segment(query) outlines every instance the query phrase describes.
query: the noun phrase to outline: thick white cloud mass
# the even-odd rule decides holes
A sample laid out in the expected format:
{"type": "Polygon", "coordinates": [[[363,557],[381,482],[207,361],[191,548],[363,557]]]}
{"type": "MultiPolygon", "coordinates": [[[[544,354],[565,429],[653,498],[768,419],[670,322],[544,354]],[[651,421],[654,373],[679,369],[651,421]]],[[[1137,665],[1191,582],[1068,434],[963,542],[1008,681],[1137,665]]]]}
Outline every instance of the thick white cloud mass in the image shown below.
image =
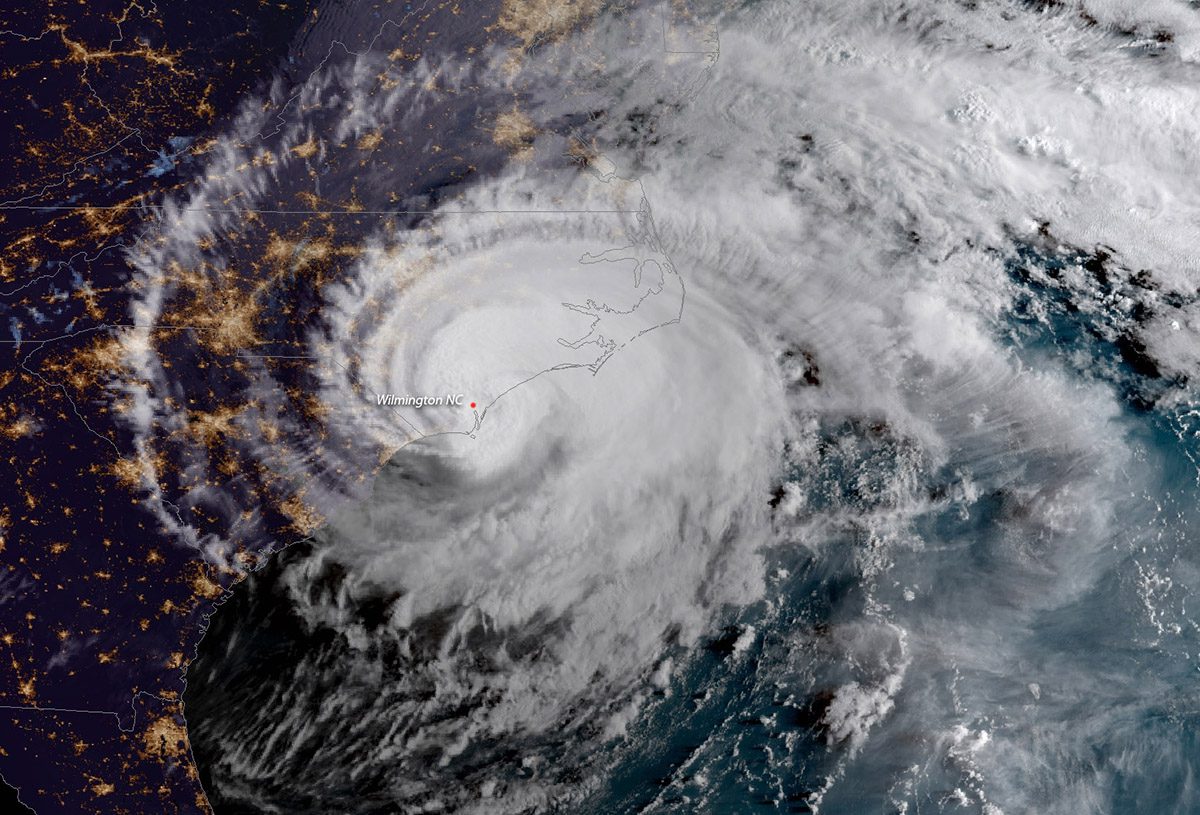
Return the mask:
{"type": "MultiPolygon", "coordinates": [[[[1170,483],[1161,459],[1132,434],[1111,379],[1116,354],[1089,360],[1084,340],[1059,362],[1047,349],[1016,349],[1005,318],[1024,291],[1009,272],[1018,247],[1077,246],[1087,256],[1102,247],[1117,283],[1101,283],[1078,259],[1040,280],[1106,342],[1131,329],[1172,385],[1157,393],[1160,411],[1191,404],[1196,341],[1197,211],[1190,189],[1199,121],[1192,45],[1197,19],[1174,4],[1087,7],[1100,25],[1072,7],[1041,14],[1010,4],[770,3],[721,16],[721,55],[701,100],[663,122],[659,143],[636,157],[668,251],[693,286],[714,291],[733,310],[769,324],[819,362],[821,385],[796,391],[794,409],[810,423],[790,444],[797,475],[779,508],[801,526],[791,534],[831,564],[848,556],[864,592],[864,622],[830,631],[824,645],[797,634],[795,687],[829,682],[831,698],[822,715],[832,753],[826,778],[806,796],[810,804],[850,812],[858,795],[877,795],[897,808],[1005,812],[1120,811],[1122,773],[1153,775],[1140,761],[1187,766],[1187,740],[1142,718],[1186,702],[1162,682],[1113,676],[1099,648],[1139,649],[1162,610],[1130,564],[1130,554],[1165,545],[1173,561],[1187,522],[1176,517],[1170,544],[1159,544],[1173,512],[1150,496],[1170,483]],[[952,535],[926,519],[958,512],[965,521],[952,535]],[[846,417],[869,428],[829,434],[846,417]],[[1156,315],[1130,329],[1139,306],[1156,315]],[[826,479],[837,479],[839,495],[831,501],[826,479]],[[1129,283],[1143,269],[1154,283],[1129,283]]],[[[792,790],[799,762],[781,761],[767,777],[792,790]]],[[[1186,784],[1161,805],[1186,808],[1193,795],[1186,784]]],[[[1172,669],[1185,672],[1191,660],[1182,641],[1172,669]]]]}
{"type": "MultiPolygon", "coordinates": [[[[372,499],[337,518],[320,536],[330,542],[321,555],[351,569],[350,593],[399,592],[388,622],[408,633],[422,620],[451,609],[456,635],[445,640],[439,659],[421,670],[435,672],[439,693],[461,704],[488,694],[487,709],[452,728],[451,755],[478,738],[586,725],[617,733],[630,713],[613,702],[641,695],[671,642],[693,644],[722,603],[746,603],[761,594],[762,564],[754,552],[771,537],[766,504],[782,446],[783,389],[767,358],[754,348],[754,329],[699,291],[687,293],[669,259],[656,247],[652,221],[637,186],[583,177],[571,208],[619,211],[600,214],[454,216],[438,231],[431,260],[426,251],[368,253],[347,290],[333,296],[334,357],[326,402],[353,405],[356,381],[377,383],[355,426],[399,447],[421,431],[427,438],[399,452],[375,482],[372,499]],[[453,407],[379,409],[374,392],[464,393],[479,403],[476,410],[453,407]],[[539,656],[523,659],[509,652],[537,631],[539,656]],[[480,659],[497,660],[496,671],[480,677],[469,669],[480,659]],[[487,632],[500,639],[481,651],[470,632],[487,632]]],[[[479,211],[512,210],[533,178],[511,178],[466,205],[479,211]]],[[[423,702],[417,720],[441,712],[405,738],[440,741],[442,707],[423,702]]],[[[318,604],[307,608],[316,623],[341,624],[341,611],[318,604]]],[[[307,572],[297,575],[296,598],[306,598],[307,572]]]]}
{"type": "MultiPolygon", "coordinates": [[[[1188,774],[1186,743],[1154,714],[1184,708],[1192,692],[1170,677],[1193,671],[1192,624],[1179,598],[1199,574],[1183,548],[1190,508],[1170,500],[1174,476],[1136,417],[1148,415],[1186,440],[1197,348],[1197,138],[1200,134],[1196,15],[1182,4],[863,3],[830,1],[712,8],[700,16],[719,33],[719,47],[693,28],[691,55],[664,54],[652,36],[628,45],[628,30],[658,31],[664,11],[656,6],[590,25],[586,39],[552,43],[489,81],[525,94],[538,132],[532,150],[562,147],[555,123],[585,119],[600,158],[572,173],[516,160],[410,234],[380,233],[332,290],[310,338],[333,431],[392,454],[364,501],[331,521],[312,556],[286,567],[291,596],[308,625],[342,632],[348,651],[300,656],[295,698],[317,699],[302,678],[321,676],[322,713],[297,705],[227,759],[228,788],[253,799],[253,781],[301,748],[313,767],[334,766],[352,742],[370,751],[369,765],[394,772],[389,800],[459,811],[510,812],[581,799],[604,788],[603,770],[642,748],[633,734],[703,654],[697,644],[739,606],[761,616],[727,648],[731,666],[758,659],[748,683],[805,724],[763,716],[776,735],[760,768],[716,761],[742,744],[741,715],[723,716],[645,811],[729,811],[728,792],[838,812],[880,811],[1121,812],[1131,765],[1157,759],[1188,774]],[[465,393],[479,408],[380,409],[382,393],[465,393]],[[1157,677],[1134,668],[1148,642],[1168,657],[1157,677]],[[373,723],[331,739],[322,727],[353,712],[373,723]],[[385,623],[364,624],[361,602],[387,595],[385,623]],[[385,671],[376,656],[387,641],[403,670],[385,671]],[[798,590],[828,613],[796,612],[798,590]],[[1046,340],[1065,318],[1078,336],[1046,340]],[[336,564],[336,590],[312,588],[336,564]],[[569,779],[546,763],[584,767],[569,779]],[[347,671],[359,680],[329,691],[347,671]]],[[[1177,812],[1196,802],[1188,783],[1162,800],[1177,812]]],[[[701,710],[724,679],[696,693],[701,710]]]]}

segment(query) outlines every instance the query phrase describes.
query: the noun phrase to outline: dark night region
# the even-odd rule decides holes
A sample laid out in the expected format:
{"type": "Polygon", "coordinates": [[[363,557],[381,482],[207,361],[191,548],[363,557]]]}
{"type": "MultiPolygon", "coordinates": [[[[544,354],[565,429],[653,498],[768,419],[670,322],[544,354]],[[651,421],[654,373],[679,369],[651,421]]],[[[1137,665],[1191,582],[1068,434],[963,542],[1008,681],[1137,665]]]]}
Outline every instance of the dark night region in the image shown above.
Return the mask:
{"type": "Polygon", "coordinates": [[[0,781],[0,811],[7,813],[14,813],[14,815],[34,815],[34,811],[23,804],[18,797],[18,792],[15,788],[4,782],[0,781]]]}
{"type": "Polygon", "coordinates": [[[172,544],[140,502],[140,485],[118,473],[134,453],[131,436],[102,398],[113,375],[115,326],[129,323],[131,269],[125,252],[146,228],[148,209],[191,179],[207,134],[223,128],[236,106],[287,58],[312,9],[308,4],[175,2],[34,3],[8,7],[0,14],[5,171],[0,182],[0,323],[4,328],[1,418],[10,474],[0,491],[3,533],[4,637],[0,697],[9,708],[55,708],[96,713],[33,715],[9,709],[0,718],[0,772],[21,782],[23,800],[39,811],[92,812],[100,800],[109,811],[196,812],[206,808],[195,784],[187,779],[188,759],[178,695],[181,689],[174,654],[194,633],[199,608],[194,555],[172,544]]]}

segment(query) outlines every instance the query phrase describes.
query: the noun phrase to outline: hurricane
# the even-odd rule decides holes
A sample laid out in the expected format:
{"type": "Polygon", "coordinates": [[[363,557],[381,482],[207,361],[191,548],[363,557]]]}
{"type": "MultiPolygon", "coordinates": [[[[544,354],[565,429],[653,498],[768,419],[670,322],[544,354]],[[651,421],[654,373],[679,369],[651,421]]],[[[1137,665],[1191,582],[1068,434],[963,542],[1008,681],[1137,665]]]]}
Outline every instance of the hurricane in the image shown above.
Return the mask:
{"type": "Polygon", "coordinates": [[[422,54],[402,44],[435,16],[382,28],[360,48],[336,48],[310,73],[264,87],[200,158],[204,169],[129,251],[142,278],[126,334],[128,421],[164,527],[236,583],[213,615],[187,676],[186,717],[201,776],[217,812],[922,812],[1195,812],[1197,627],[1188,608],[1200,576],[1190,545],[1198,492],[1196,143],[1200,133],[1196,10],[1179,2],[814,2],[573,4],[556,16],[537,3],[508,2],[499,20],[520,47],[480,41],[470,26],[422,54]]]}

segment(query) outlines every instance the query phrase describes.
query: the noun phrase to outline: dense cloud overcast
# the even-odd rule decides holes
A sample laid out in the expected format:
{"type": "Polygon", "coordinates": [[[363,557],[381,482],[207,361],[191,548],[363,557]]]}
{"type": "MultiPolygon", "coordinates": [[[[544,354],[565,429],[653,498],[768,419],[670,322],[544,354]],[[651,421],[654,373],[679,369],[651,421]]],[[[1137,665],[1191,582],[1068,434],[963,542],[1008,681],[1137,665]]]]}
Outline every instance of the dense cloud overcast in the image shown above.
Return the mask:
{"type": "MultiPolygon", "coordinates": [[[[331,693],[378,696],[370,715],[382,724],[323,744],[331,756],[359,738],[377,767],[394,769],[390,796],[482,812],[519,811],[538,802],[579,800],[603,786],[601,751],[626,740],[729,615],[753,606],[763,616],[729,647],[734,661],[764,635],[776,650],[754,682],[788,690],[787,705],[824,698],[813,718],[821,750],[784,733],[760,787],[836,812],[854,812],[856,789],[907,812],[917,801],[987,813],[1113,811],[1120,760],[1158,756],[1182,778],[1190,766],[1170,728],[1142,718],[1191,692],[1169,680],[1107,673],[1093,655],[1108,635],[1094,623],[1131,614],[1128,650],[1152,641],[1166,649],[1164,676],[1188,671],[1187,626],[1171,591],[1196,579],[1191,565],[1168,574],[1192,510],[1169,505],[1164,463],[1139,424],[1149,412],[1165,435],[1187,436],[1196,348],[1197,139],[1200,123],[1196,13],[1179,3],[1094,4],[778,2],[709,10],[686,33],[703,54],[664,55],[656,35],[665,9],[653,6],[589,24],[585,38],[548,44],[515,69],[441,70],[521,95],[530,148],[410,231],[381,228],[332,288],[309,335],[332,434],[388,462],[357,502],[318,533],[312,556],[288,566],[285,582],[298,617],[345,634],[346,652],[304,656],[293,693],[310,699],[305,677],[376,676],[331,693]],[[807,560],[820,578],[852,582],[851,600],[818,626],[783,624],[797,585],[770,560],[807,560]],[[510,770],[500,739],[518,740],[535,766],[555,748],[586,769],[576,778],[510,770]],[[380,393],[465,393],[479,408],[380,409],[373,400],[380,393]],[[584,166],[550,166],[578,122],[590,141],[584,166]],[[384,640],[403,652],[403,670],[389,675],[372,661],[384,640]],[[363,624],[361,602],[387,596],[386,624],[363,624]],[[1066,353],[1056,341],[1066,319],[1079,335],[1066,353]],[[335,563],[338,591],[310,590],[335,563]]],[[[269,750],[233,752],[224,770],[243,793],[286,744],[326,738],[305,716],[269,714],[256,724],[269,750]]],[[[383,98],[358,101],[348,137],[400,121],[432,91],[417,80],[383,98]]],[[[145,265],[149,271],[196,244],[193,217],[167,221],[168,240],[145,265]]],[[[715,800],[702,772],[669,779],[694,807],[715,800]]],[[[312,78],[353,93],[363,68],[312,78]]],[[[291,169],[287,161],[260,174],[264,190],[291,169]]],[[[154,321],[154,287],[138,319],[154,321]]]]}

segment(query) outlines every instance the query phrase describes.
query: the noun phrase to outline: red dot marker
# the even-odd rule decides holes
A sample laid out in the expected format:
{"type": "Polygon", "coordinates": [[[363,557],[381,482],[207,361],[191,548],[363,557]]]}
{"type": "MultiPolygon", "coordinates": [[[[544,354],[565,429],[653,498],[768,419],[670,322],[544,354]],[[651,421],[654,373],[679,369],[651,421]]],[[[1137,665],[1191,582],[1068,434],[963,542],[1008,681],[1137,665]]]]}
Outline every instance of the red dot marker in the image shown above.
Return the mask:
{"type": "Polygon", "coordinates": [[[472,408],[474,408],[476,407],[476,403],[471,401],[469,406],[472,408]]]}

